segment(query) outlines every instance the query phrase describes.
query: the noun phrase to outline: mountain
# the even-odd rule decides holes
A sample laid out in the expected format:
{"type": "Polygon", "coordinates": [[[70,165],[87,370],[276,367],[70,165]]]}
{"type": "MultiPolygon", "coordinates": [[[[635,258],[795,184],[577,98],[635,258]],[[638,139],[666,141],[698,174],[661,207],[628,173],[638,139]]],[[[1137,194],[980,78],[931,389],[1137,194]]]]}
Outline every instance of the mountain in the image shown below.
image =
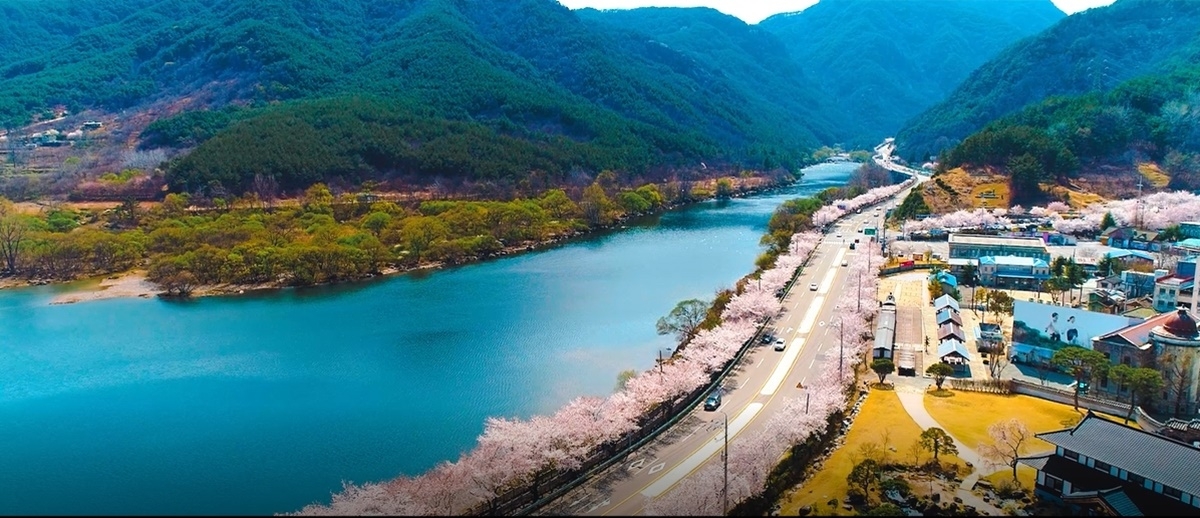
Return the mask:
{"type": "Polygon", "coordinates": [[[286,188],[299,188],[314,180],[442,176],[513,183],[532,171],[556,179],[609,169],[635,176],[703,166],[761,169],[798,168],[831,131],[830,123],[808,115],[803,91],[781,105],[772,101],[792,94],[758,91],[770,85],[798,86],[798,78],[751,80],[731,75],[687,49],[678,50],[628,31],[606,31],[551,0],[169,0],[132,2],[138,9],[123,11],[64,0],[45,0],[57,15],[33,16],[20,0],[9,0],[24,9],[23,22],[0,25],[0,29],[27,35],[49,34],[50,45],[3,51],[12,59],[0,68],[0,117],[11,125],[49,118],[55,106],[118,116],[135,137],[141,129],[130,122],[139,115],[176,112],[181,105],[193,111],[151,124],[141,136],[142,148],[195,149],[171,162],[167,178],[174,190],[244,190],[255,174],[273,176],[286,188]],[[46,28],[78,11],[78,19],[58,32],[46,28]]]}
{"type": "Polygon", "coordinates": [[[688,56],[695,63],[704,63],[718,79],[734,84],[765,111],[782,112],[789,118],[802,119],[823,143],[837,142],[845,137],[843,129],[846,120],[836,109],[833,101],[792,57],[785,44],[772,33],[710,8],[645,8],[613,10],[579,9],[574,11],[581,19],[593,25],[596,30],[616,35],[628,51],[652,60],[664,55],[663,48],[688,56]]]}
{"type": "Polygon", "coordinates": [[[976,68],[1014,42],[1045,29],[1066,16],[1048,0],[823,0],[803,11],[772,16],[757,25],[781,38],[806,74],[824,88],[846,120],[847,140],[856,145],[873,144],[894,133],[908,119],[940,101],[976,68]]]}
{"type": "Polygon", "coordinates": [[[1179,62],[1196,62],[1195,46],[1200,25],[1200,2],[1189,0],[1119,0],[1108,7],[1091,9],[1068,17],[1042,33],[1018,42],[976,70],[941,102],[910,120],[897,135],[899,153],[912,159],[923,159],[951,146],[992,121],[1052,96],[1083,94],[1090,91],[1108,91],[1126,81],[1143,75],[1168,73],[1179,62]]]}

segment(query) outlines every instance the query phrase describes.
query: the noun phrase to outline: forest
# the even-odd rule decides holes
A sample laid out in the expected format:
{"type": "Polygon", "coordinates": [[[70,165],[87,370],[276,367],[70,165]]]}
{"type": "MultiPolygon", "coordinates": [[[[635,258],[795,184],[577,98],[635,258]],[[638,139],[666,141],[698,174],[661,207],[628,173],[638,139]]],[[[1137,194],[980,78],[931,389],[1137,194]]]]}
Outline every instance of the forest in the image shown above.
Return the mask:
{"type": "Polygon", "coordinates": [[[964,165],[997,167],[1011,174],[1013,203],[1027,203],[1038,200],[1040,182],[1064,183],[1082,166],[1105,164],[1131,165],[1140,161],[1156,161],[1171,178],[1168,188],[1190,190],[1200,188],[1200,87],[1200,66],[1182,63],[1170,72],[1143,76],[1130,80],[1103,94],[1095,93],[1070,97],[1053,97],[989,124],[985,129],[969,137],[946,153],[939,167],[943,170],[964,165]]]}
{"type": "Polygon", "coordinates": [[[899,154],[912,161],[923,161],[957,144],[994,121],[1051,98],[1106,94],[1138,77],[1169,75],[1186,63],[1196,63],[1200,53],[1200,36],[1195,29],[1200,23],[1200,3],[1188,0],[1121,0],[1107,7],[1080,12],[1064,19],[1041,33],[1017,42],[979,67],[938,103],[906,122],[896,135],[899,154]]]}
{"type": "MultiPolygon", "coordinates": [[[[133,15],[82,3],[66,10],[59,0],[48,0],[45,12],[19,3],[8,20],[0,20],[0,33],[46,37],[37,49],[0,47],[0,119],[7,128],[50,117],[58,105],[70,112],[136,110],[186,99],[183,113],[152,123],[142,135],[141,150],[164,148],[195,155],[168,165],[172,190],[209,197],[209,190],[243,193],[251,167],[288,189],[302,189],[317,181],[385,180],[393,175],[498,179],[532,174],[593,176],[606,168],[637,176],[651,170],[666,172],[682,165],[795,171],[810,161],[810,150],[833,136],[829,121],[820,121],[797,80],[760,74],[752,46],[731,49],[736,55],[722,62],[646,40],[644,34],[614,31],[584,20],[553,0],[490,1],[486,0],[340,0],[316,3],[299,0],[162,0],[144,3],[133,15]],[[96,21],[90,29],[66,22],[58,34],[49,27],[70,16],[96,21]],[[733,62],[754,64],[743,73],[724,72],[720,67],[733,62]]],[[[731,38],[750,37],[751,28],[729,27],[731,38]]]]}

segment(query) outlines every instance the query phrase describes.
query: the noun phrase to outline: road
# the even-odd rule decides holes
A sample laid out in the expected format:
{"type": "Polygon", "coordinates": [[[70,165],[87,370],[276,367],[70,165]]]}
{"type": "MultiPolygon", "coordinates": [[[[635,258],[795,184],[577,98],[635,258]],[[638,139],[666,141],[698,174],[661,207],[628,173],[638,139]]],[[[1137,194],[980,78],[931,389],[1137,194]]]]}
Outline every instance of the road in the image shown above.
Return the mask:
{"type": "MultiPolygon", "coordinates": [[[[868,240],[856,231],[859,227],[882,224],[882,216],[867,208],[862,214],[851,214],[830,229],[784,301],[784,312],[769,325],[787,345],[784,351],[776,352],[771,345],[760,344],[747,354],[738,370],[726,378],[724,402],[718,412],[705,411],[700,406],[673,428],[608,470],[541,509],[539,515],[632,515],[641,513],[653,498],[663,494],[708,462],[720,462],[724,420],[728,419],[729,437],[732,442],[741,433],[765,427],[787,397],[804,393],[798,386],[817,376],[822,362],[839,362],[839,336],[827,325],[839,308],[835,304],[843,290],[856,288],[858,278],[849,278],[840,262],[858,252],[847,248],[856,236],[864,243],[868,240]],[[809,290],[810,283],[816,283],[818,290],[809,290]]],[[[885,201],[881,206],[892,205],[892,201],[885,201]]],[[[846,357],[847,369],[852,360],[846,357]]]]}

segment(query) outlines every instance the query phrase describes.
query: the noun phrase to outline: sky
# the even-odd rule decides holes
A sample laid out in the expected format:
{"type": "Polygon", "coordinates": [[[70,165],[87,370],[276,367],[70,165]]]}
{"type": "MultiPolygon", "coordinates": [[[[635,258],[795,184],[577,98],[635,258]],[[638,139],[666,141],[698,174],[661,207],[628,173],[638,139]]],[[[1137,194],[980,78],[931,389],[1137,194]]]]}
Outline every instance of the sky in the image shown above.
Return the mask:
{"type": "MultiPolygon", "coordinates": [[[[563,5],[572,9],[587,7],[602,9],[626,9],[651,6],[662,7],[709,7],[739,18],[748,23],[755,24],[770,16],[778,13],[800,11],[816,3],[816,0],[558,0],[563,5]]],[[[1110,5],[1115,0],[1050,0],[1068,15],[1093,7],[1110,5]]]]}

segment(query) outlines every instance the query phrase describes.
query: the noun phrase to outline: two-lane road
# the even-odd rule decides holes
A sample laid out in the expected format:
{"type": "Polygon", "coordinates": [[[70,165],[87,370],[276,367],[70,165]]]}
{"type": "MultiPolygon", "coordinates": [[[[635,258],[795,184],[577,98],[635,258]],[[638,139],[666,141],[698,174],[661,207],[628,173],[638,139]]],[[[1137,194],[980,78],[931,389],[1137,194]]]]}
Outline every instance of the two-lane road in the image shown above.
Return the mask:
{"type": "MultiPolygon", "coordinates": [[[[783,302],[784,310],[769,326],[787,344],[783,352],[774,351],[770,344],[758,344],[743,360],[741,368],[726,379],[724,401],[718,412],[705,411],[700,408],[670,431],[631,455],[624,461],[541,509],[541,514],[629,515],[640,513],[651,500],[663,494],[708,462],[719,460],[724,441],[724,420],[728,417],[729,438],[732,442],[743,432],[765,426],[787,396],[802,394],[798,386],[817,376],[820,361],[839,361],[839,337],[828,324],[840,309],[835,305],[843,291],[857,289],[861,279],[850,278],[842,262],[858,252],[847,247],[856,237],[864,247],[870,239],[857,231],[861,228],[881,224],[881,216],[872,208],[845,218],[832,228],[815,250],[812,258],[783,302]]],[[[846,357],[846,366],[850,365],[852,358],[846,357]]]]}

